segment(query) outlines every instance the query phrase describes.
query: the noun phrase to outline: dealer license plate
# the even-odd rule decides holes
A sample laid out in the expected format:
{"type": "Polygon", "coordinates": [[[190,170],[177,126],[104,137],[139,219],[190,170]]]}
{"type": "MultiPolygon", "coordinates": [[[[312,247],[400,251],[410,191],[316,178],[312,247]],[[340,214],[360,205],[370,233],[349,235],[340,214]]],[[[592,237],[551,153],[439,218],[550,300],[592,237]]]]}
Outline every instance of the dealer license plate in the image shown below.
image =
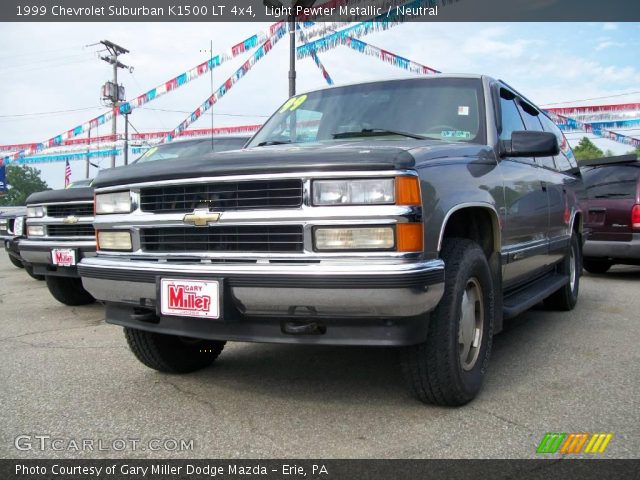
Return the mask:
{"type": "Polygon", "coordinates": [[[166,315],[218,319],[220,315],[219,281],[207,281],[180,279],[160,279],[161,315],[166,315]]]}
{"type": "Polygon", "coordinates": [[[76,266],[76,251],[73,249],[52,249],[51,253],[52,259],[52,263],[57,266],[66,267],[76,266]]]}

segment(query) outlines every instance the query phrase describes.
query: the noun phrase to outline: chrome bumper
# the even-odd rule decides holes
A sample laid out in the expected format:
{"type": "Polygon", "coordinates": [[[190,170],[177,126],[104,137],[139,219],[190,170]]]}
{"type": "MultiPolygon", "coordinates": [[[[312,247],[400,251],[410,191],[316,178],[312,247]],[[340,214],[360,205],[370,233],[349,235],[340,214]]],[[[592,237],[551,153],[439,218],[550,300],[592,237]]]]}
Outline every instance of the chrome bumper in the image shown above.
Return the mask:
{"type": "Polygon", "coordinates": [[[444,263],[440,260],[410,263],[379,264],[358,262],[348,263],[278,264],[271,263],[239,264],[204,264],[151,263],[143,261],[113,260],[98,256],[84,259],[78,267],[84,286],[95,298],[106,302],[155,309],[157,302],[157,282],[158,278],[219,279],[223,282],[223,303],[232,303],[232,308],[241,315],[296,318],[325,317],[370,317],[380,318],[411,317],[430,311],[438,304],[444,292],[444,263]]]}
{"type": "Polygon", "coordinates": [[[96,245],[95,240],[77,241],[69,241],[37,240],[21,239],[19,243],[20,255],[28,264],[39,264],[52,265],[51,250],[55,248],[66,249],[77,249],[80,253],[78,259],[91,256],[95,256],[96,245]]]}

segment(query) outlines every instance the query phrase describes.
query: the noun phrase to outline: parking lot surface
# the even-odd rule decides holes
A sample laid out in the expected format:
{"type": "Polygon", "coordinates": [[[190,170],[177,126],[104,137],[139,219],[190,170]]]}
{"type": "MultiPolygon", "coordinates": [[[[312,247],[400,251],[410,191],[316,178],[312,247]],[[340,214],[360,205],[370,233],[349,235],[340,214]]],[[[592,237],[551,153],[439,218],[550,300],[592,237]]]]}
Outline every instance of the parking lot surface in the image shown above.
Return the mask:
{"type": "Polygon", "coordinates": [[[510,322],[506,331],[495,338],[490,369],[481,395],[468,406],[456,409],[426,406],[413,399],[404,386],[395,349],[296,346],[229,343],[214,367],[186,376],[164,375],[146,368],[128,351],[121,328],[105,324],[102,305],[72,308],[56,303],[42,282],[35,281],[10,264],[5,254],[0,257],[0,458],[270,458],[435,458],[458,457],[489,458],[534,458],[537,445],[546,432],[610,432],[614,435],[603,457],[637,457],[640,445],[640,267],[614,267],[608,275],[582,277],[579,304],[573,312],[550,312],[538,307],[510,322]],[[56,449],[36,436],[57,438],[56,449]],[[93,441],[93,450],[76,445],[83,440],[93,441]]]}

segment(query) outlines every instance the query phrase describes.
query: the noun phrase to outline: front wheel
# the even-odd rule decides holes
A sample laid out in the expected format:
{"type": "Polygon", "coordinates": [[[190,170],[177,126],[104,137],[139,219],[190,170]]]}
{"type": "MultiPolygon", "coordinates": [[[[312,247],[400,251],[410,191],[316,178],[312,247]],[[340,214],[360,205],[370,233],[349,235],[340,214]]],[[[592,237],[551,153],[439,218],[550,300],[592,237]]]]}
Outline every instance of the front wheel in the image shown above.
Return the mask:
{"type": "Polygon", "coordinates": [[[578,237],[575,233],[571,238],[570,243],[570,249],[568,254],[558,267],[559,273],[568,277],[568,282],[560,289],[554,293],[545,300],[545,305],[553,310],[569,311],[573,309],[577,303],[579,291],[580,277],[582,269],[582,259],[580,242],[578,237]]]}
{"type": "Polygon", "coordinates": [[[222,352],[226,342],[220,341],[189,338],[163,334],[125,327],[124,332],[129,347],[139,361],[148,367],[166,373],[189,373],[210,366],[222,352]]]}
{"type": "Polygon", "coordinates": [[[438,306],[431,315],[427,340],[423,343],[403,348],[401,358],[403,373],[413,393],[422,401],[426,403],[449,406],[461,406],[472,400],[479,393],[487,368],[491,350],[495,312],[494,301],[494,287],[488,261],[483,251],[475,242],[466,239],[448,238],[441,254],[445,264],[445,292],[438,306]]]}
{"type": "Polygon", "coordinates": [[[89,292],[84,289],[80,278],[62,277],[48,275],[46,278],[46,284],[51,294],[56,300],[65,305],[72,306],[87,305],[95,302],[94,298],[89,292]]]}

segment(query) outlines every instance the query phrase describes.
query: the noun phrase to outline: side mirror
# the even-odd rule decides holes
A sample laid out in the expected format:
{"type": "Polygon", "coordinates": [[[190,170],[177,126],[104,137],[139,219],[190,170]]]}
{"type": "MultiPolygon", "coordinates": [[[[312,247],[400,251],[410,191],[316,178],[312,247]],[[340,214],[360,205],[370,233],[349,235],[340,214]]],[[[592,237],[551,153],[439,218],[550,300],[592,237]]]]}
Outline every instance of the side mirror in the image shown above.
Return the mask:
{"type": "Polygon", "coordinates": [[[544,157],[559,155],[559,147],[557,138],[554,134],[549,132],[529,131],[516,131],[512,133],[511,140],[502,141],[502,152],[504,156],[517,157],[544,157]]]}

